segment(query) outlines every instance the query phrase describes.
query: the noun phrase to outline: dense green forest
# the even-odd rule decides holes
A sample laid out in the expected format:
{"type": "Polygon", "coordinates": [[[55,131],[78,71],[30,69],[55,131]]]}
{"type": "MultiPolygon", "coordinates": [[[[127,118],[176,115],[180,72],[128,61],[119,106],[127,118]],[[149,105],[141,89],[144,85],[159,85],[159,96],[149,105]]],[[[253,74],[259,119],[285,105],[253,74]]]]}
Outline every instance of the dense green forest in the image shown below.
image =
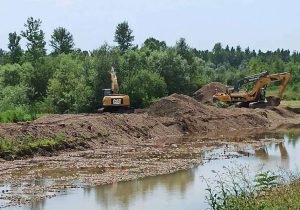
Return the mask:
{"type": "Polygon", "coordinates": [[[134,33],[130,28],[127,22],[123,22],[117,25],[114,37],[117,46],[110,46],[106,43],[90,52],[76,48],[72,34],[63,27],[59,27],[54,30],[50,40],[46,42],[41,20],[30,17],[24,25],[24,30],[18,33],[14,32],[8,34],[8,51],[0,50],[0,109],[2,121],[9,115],[27,115],[32,118],[38,113],[64,113],[95,112],[102,104],[102,88],[109,88],[111,84],[109,72],[112,65],[117,73],[121,91],[131,96],[132,106],[136,108],[144,107],[159,97],[174,93],[181,93],[190,95],[199,88],[212,81],[216,81],[231,85],[242,77],[264,71],[272,73],[285,72],[290,72],[292,77],[285,95],[285,99],[300,99],[300,53],[281,49],[265,52],[252,50],[247,48],[224,46],[220,43],[216,43],[212,50],[198,50],[189,46],[184,38],[179,38],[175,46],[167,46],[165,42],[151,37],[145,40],[141,47],[134,44],[134,33]],[[20,39],[26,40],[26,49],[22,49],[20,45],[20,39]],[[47,53],[46,44],[50,46],[52,51],[47,53]]]}

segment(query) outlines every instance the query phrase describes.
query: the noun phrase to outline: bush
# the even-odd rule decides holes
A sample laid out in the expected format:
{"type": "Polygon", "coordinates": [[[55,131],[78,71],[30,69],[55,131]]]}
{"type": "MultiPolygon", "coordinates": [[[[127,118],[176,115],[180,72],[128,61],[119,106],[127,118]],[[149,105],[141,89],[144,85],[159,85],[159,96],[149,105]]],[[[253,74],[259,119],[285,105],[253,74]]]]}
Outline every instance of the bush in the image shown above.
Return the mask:
{"type": "Polygon", "coordinates": [[[93,93],[91,86],[87,83],[87,79],[83,75],[85,74],[84,69],[81,63],[77,60],[72,59],[71,55],[59,55],[59,64],[57,69],[53,76],[49,81],[47,96],[45,100],[46,103],[51,104],[52,108],[56,112],[61,113],[80,112],[89,111],[91,106],[92,99],[93,93]]]}
{"type": "Polygon", "coordinates": [[[285,169],[279,169],[277,172],[265,171],[256,172],[255,176],[248,166],[237,165],[237,166],[230,168],[224,167],[225,172],[221,173],[217,172],[214,180],[208,180],[204,179],[207,183],[207,189],[208,194],[206,198],[212,209],[217,210],[237,210],[244,209],[242,210],[266,209],[299,209],[300,200],[299,199],[300,192],[299,183],[299,171],[289,171],[285,169]]]}
{"type": "Polygon", "coordinates": [[[57,134],[55,136],[43,139],[34,139],[30,136],[25,136],[24,139],[14,140],[10,139],[0,138],[0,157],[5,159],[8,160],[13,160],[17,156],[27,155],[31,155],[40,148],[43,149],[48,148],[52,148],[62,144],[66,141],[65,136],[64,134],[57,134]]]}
{"type": "Polygon", "coordinates": [[[158,73],[152,72],[146,70],[143,70],[139,71],[131,77],[126,79],[126,83],[123,83],[123,87],[127,94],[129,94],[131,102],[131,105],[136,108],[142,108],[146,107],[157,98],[165,96],[167,91],[166,88],[166,83],[158,73]]]}
{"type": "Polygon", "coordinates": [[[21,107],[17,107],[13,110],[8,110],[1,112],[0,113],[0,122],[5,123],[16,122],[31,121],[37,119],[38,115],[34,114],[30,114],[28,110],[25,109],[27,108],[21,107]]]}

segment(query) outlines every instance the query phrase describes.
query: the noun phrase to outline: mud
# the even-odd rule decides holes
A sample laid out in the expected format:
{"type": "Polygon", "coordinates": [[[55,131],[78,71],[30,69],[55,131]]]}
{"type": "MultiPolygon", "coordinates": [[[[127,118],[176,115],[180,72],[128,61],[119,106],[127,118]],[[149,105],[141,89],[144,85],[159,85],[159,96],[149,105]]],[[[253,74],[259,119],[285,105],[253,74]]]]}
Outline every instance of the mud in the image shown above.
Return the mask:
{"type": "Polygon", "coordinates": [[[212,104],[213,102],[213,95],[217,93],[225,93],[227,88],[228,87],[223,84],[218,82],[213,82],[204,86],[200,89],[196,91],[193,95],[194,98],[198,101],[202,103],[208,104],[212,104]]]}
{"type": "Polygon", "coordinates": [[[70,143],[72,147],[58,147],[52,152],[46,152],[42,150],[31,157],[19,155],[14,161],[0,160],[1,190],[0,199],[7,202],[0,202],[1,206],[22,205],[33,201],[52,197],[64,192],[70,188],[100,185],[142,178],[148,176],[173,173],[180,170],[186,170],[202,162],[202,154],[206,151],[223,146],[233,146],[235,150],[248,144],[259,145],[265,143],[258,141],[257,135],[267,132],[276,133],[277,128],[282,128],[286,125],[297,127],[300,122],[300,116],[294,112],[283,107],[268,109],[255,109],[237,108],[221,109],[204,105],[193,98],[183,95],[173,94],[154,103],[146,110],[133,114],[108,114],[49,115],[32,122],[8,124],[0,124],[0,137],[14,141],[23,141],[28,135],[33,139],[43,139],[52,137],[58,134],[64,135],[67,142],[82,142],[78,143],[70,143]]]}

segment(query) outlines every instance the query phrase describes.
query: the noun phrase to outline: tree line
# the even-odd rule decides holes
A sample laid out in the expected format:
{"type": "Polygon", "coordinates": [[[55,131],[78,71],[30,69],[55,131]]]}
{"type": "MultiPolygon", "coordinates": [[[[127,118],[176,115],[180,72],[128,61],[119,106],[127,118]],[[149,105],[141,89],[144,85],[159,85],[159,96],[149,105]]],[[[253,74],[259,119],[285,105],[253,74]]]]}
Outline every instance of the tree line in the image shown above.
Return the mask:
{"type": "Polygon", "coordinates": [[[0,50],[0,112],[5,112],[9,110],[21,110],[25,113],[68,113],[93,112],[102,106],[102,89],[109,88],[111,83],[109,72],[112,65],[116,69],[121,92],[130,95],[133,107],[140,108],[148,106],[152,101],[172,93],[181,93],[189,95],[207,83],[215,81],[231,85],[244,76],[267,71],[271,73],[291,72],[292,78],[285,95],[285,99],[300,99],[300,53],[281,49],[266,52],[252,50],[247,48],[224,46],[220,43],[216,43],[212,50],[199,50],[188,45],[184,38],[180,38],[174,46],[167,46],[166,42],[152,37],[147,38],[141,46],[135,45],[133,31],[125,21],[117,25],[114,36],[115,46],[110,46],[105,43],[98,48],[89,52],[76,48],[72,34],[65,27],[59,27],[54,30],[50,40],[51,52],[47,54],[45,35],[42,29],[42,20],[29,17],[24,25],[24,30],[19,33],[13,32],[8,34],[8,51],[0,50]],[[26,49],[22,49],[20,43],[21,39],[26,40],[26,49]]]}

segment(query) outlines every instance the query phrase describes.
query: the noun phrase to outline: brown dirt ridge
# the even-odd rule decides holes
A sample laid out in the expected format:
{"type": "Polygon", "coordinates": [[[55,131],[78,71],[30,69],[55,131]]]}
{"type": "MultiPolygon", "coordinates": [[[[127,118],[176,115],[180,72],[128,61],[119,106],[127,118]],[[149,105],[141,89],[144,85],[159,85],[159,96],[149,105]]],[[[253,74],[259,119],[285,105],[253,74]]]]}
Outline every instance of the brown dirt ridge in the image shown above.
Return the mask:
{"type": "Polygon", "coordinates": [[[198,90],[193,94],[193,97],[198,101],[202,103],[208,104],[212,104],[213,102],[213,95],[216,93],[222,93],[226,92],[227,86],[221,83],[217,82],[213,82],[204,86],[198,90]]]}

